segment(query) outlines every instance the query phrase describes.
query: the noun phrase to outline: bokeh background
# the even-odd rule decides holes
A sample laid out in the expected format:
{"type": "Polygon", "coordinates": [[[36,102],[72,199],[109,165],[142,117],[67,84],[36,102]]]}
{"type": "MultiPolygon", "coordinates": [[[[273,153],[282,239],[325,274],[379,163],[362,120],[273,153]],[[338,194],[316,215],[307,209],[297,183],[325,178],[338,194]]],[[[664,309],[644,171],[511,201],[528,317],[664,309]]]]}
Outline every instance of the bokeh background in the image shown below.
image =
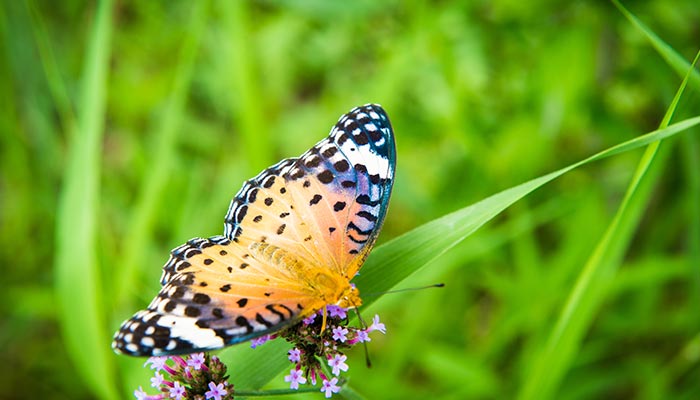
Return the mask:
{"type": "MultiPolygon", "coordinates": [[[[605,1],[361,1],[115,2],[20,0],[0,5],[0,242],[2,269],[0,297],[0,398],[92,399],[129,397],[138,385],[149,386],[142,362],[111,354],[109,337],[123,319],[152,299],[167,251],[192,237],[220,234],[227,205],[244,180],[283,157],[297,156],[325,136],[340,114],[361,103],[380,102],[390,114],[397,137],[398,169],[391,205],[379,245],[442,215],[657,128],[684,76],[613,3],[605,1]]],[[[389,333],[370,342],[373,369],[365,369],[362,349],[351,354],[350,385],[365,398],[512,398],[522,395],[569,294],[616,212],[642,152],[626,153],[574,170],[515,204],[476,233],[402,283],[401,288],[446,281],[446,288],[385,295],[366,312],[381,314],[389,333]]],[[[668,140],[640,222],[634,229],[623,260],[589,322],[574,357],[549,395],[559,399],[617,398],[700,399],[700,138],[696,129],[668,140]]],[[[691,62],[700,44],[700,8],[695,0],[645,0],[625,5],[678,56],[691,62]]],[[[699,114],[696,78],[678,104],[675,120],[699,114]]],[[[229,365],[233,383],[246,360],[229,365]]],[[[283,373],[266,386],[284,389],[283,373]]]]}

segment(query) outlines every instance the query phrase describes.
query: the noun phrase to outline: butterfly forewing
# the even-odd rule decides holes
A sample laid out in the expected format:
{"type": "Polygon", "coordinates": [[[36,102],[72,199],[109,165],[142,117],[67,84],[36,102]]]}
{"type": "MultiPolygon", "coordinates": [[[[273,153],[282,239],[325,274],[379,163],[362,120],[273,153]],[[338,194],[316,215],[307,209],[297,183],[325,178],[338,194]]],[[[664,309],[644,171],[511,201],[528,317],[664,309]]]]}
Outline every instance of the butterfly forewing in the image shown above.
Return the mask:
{"type": "Polygon", "coordinates": [[[311,314],[337,298],[333,298],[335,288],[324,288],[310,282],[317,272],[336,274],[347,282],[356,274],[375,240],[383,222],[392,186],[395,166],[395,151],[393,133],[387,116],[378,105],[368,105],[354,109],[342,116],[329,135],[298,158],[285,159],[246,182],[234,198],[226,215],[224,235],[205,239],[193,239],[173,250],[163,270],[161,291],[148,307],[124,323],[115,336],[113,347],[122,353],[134,355],[159,355],[185,353],[223,347],[276,331],[311,314]]]}
{"type": "Polygon", "coordinates": [[[318,143],[298,158],[284,160],[247,182],[232,202],[226,217],[225,235],[235,241],[263,241],[272,243],[293,253],[352,278],[364,259],[363,249],[370,249],[383,222],[392,186],[395,163],[395,145],[389,120],[382,108],[376,105],[368,105],[354,109],[340,118],[328,137],[318,143]]]}

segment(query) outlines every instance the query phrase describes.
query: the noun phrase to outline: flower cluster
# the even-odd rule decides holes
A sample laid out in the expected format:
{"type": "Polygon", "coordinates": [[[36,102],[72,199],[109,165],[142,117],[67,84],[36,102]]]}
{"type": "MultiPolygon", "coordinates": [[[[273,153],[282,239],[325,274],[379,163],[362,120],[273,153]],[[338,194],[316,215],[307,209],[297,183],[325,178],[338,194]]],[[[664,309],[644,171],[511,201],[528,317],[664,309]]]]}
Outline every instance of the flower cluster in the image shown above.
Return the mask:
{"type": "Polygon", "coordinates": [[[152,387],[158,389],[161,393],[154,395],[149,395],[141,387],[133,393],[138,400],[161,400],[168,399],[183,400],[187,399],[206,400],[233,400],[233,387],[227,382],[226,367],[216,356],[210,356],[204,353],[195,353],[184,358],[179,356],[159,357],[152,357],[143,365],[150,365],[151,369],[155,370],[151,383],[152,387]]]}
{"type": "MultiPolygon", "coordinates": [[[[288,359],[295,365],[285,379],[294,391],[307,382],[315,386],[318,380],[322,381],[320,390],[329,399],[333,393],[339,393],[344,382],[340,374],[348,370],[347,357],[343,352],[357,344],[371,341],[368,333],[376,331],[386,334],[385,325],[379,321],[379,316],[375,315],[371,325],[358,328],[348,326],[347,309],[334,305],[329,305],[295,325],[275,334],[262,336],[251,341],[251,347],[255,348],[276,337],[283,337],[294,346],[288,353],[288,359]]],[[[155,371],[150,385],[161,392],[150,396],[141,387],[133,393],[138,400],[164,400],[168,399],[183,400],[233,400],[234,396],[233,385],[228,384],[225,365],[215,356],[211,356],[207,353],[195,353],[188,356],[151,357],[145,364],[155,371]]]]}
{"type": "Polygon", "coordinates": [[[330,305],[326,307],[327,318],[324,327],[323,318],[324,309],[305,319],[300,323],[283,331],[278,334],[295,346],[288,352],[288,358],[294,365],[289,375],[285,376],[285,381],[290,383],[290,389],[298,389],[300,384],[310,383],[316,386],[318,378],[322,382],[321,392],[324,392],[326,398],[330,398],[332,394],[340,392],[341,387],[339,385],[340,373],[348,370],[347,357],[343,351],[359,343],[370,342],[369,333],[376,330],[386,334],[386,329],[376,314],[370,327],[358,328],[348,326],[347,309],[334,305],[330,305]]]}

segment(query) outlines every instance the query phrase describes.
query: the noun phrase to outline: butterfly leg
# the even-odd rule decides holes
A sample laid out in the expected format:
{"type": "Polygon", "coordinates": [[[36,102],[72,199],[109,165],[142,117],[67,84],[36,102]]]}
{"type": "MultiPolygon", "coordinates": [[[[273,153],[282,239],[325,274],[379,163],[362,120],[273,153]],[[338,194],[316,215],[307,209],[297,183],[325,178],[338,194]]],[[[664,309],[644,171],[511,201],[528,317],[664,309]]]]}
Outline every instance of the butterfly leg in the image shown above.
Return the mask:
{"type": "Polygon", "coordinates": [[[327,318],[327,309],[325,305],[323,308],[322,318],[322,322],[321,333],[322,333],[325,331],[327,318]]]}

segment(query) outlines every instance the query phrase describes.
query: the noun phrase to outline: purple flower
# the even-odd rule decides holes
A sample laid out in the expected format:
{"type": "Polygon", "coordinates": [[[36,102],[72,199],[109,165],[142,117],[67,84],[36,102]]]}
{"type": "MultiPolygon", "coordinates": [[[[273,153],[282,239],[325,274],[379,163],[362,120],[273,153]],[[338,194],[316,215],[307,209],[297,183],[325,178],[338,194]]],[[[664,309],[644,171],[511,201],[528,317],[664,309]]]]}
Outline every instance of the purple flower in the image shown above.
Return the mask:
{"type": "Polygon", "coordinates": [[[164,382],[165,380],[162,374],[158,372],[156,372],[154,377],[151,378],[151,386],[155,388],[159,388],[164,382]]]}
{"type": "Polygon", "coordinates": [[[178,356],[171,356],[170,358],[177,364],[184,368],[188,367],[187,366],[187,363],[182,357],[178,356]]]}
{"type": "Polygon", "coordinates": [[[386,334],[386,329],[384,324],[379,322],[379,316],[375,314],[372,324],[368,327],[367,331],[369,332],[377,330],[384,334],[386,334]]]}
{"type": "Polygon", "coordinates": [[[331,397],[333,393],[337,393],[340,392],[340,387],[335,384],[339,383],[337,378],[333,378],[329,381],[324,379],[322,385],[321,392],[325,392],[325,396],[326,398],[330,398],[331,397]]]}
{"type": "Polygon", "coordinates": [[[270,339],[270,335],[265,335],[251,340],[251,348],[253,348],[253,349],[265,343],[270,339]]]}
{"type": "Polygon", "coordinates": [[[205,359],[204,353],[195,353],[190,355],[190,357],[187,361],[187,365],[194,368],[195,370],[199,370],[203,368],[206,370],[205,359]]]}
{"type": "Polygon", "coordinates": [[[290,375],[285,376],[284,379],[286,382],[290,382],[290,388],[296,390],[299,388],[299,384],[303,384],[306,383],[306,379],[303,375],[302,369],[295,369],[290,370],[290,375]]]}
{"type": "Polygon", "coordinates": [[[314,321],[317,314],[313,314],[308,317],[304,319],[303,320],[304,325],[311,325],[314,321]]]}
{"type": "Polygon", "coordinates": [[[341,307],[336,305],[328,305],[326,307],[330,317],[337,317],[343,319],[347,318],[347,309],[341,307]]]}
{"type": "Polygon", "coordinates": [[[181,386],[180,382],[179,381],[175,381],[173,387],[169,389],[170,395],[170,397],[175,399],[177,400],[181,400],[185,399],[186,391],[185,387],[181,386]]]}
{"type": "Polygon", "coordinates": [[[300,362],[300,358],[301,352],[300,350],[296,348],[292,348],[292,349],[288,351],[288,358],[291,362],[296,363],[300,362]]]}
{"type": "Polygon", "coordinates": [[[347,359],[347,355],[336,354],[333,358],[328,360],[328,365],[332,367],[332,373],[337,376],[339,375],[340,371],[347,371],[349,367],[345,362],[347,359]]]}
{"type": "Polygon", "coordinates": [[[357,330],[357,334],[356,338],[357,342],[367,342],[371,341],[367,331],[363,330],[359,330],[358,332],[357,330]]]}
{"type": "Polygon", "coordinates": [[[138,389],[134,391],[134,396],[135,396],[137,400],[145,400],[149,398],[148,394],[143,391],[142,387],[139,387],[138,389]]]}
{"type": "Polygon", "coordinates": [[[343,342],[344,343],[347,339],[346,335],[350,332],[346,328],[339,326],[338,327],[332,329],[333,334],[332,338],[337,341],[343,342]]]}
{"type": "Polygon", "coordinates": [[[208,386],[210,390],[205,393],[206,399],[208,399],[221,400],[221,396],[225,396],[228,392],[224,389],[224,385],[222,383],[216,384],[213,382],[209,382],[208,386]]]}
{"type": "Polygon", "coordinates": [[[316,375],[316,371],[313,367],[310,371],[311,384],[314,386],[315,386],[317,382],[316,375]]]}
{"type": "Polygon", "coordinates": [[[144,366],[151,364],[150,367],[151,369],[155,369],[156,371],[160,371],[166,367],[166,362],[168,359],[168,357],[164,356],[160,357],[150,357],[144,364],[144,366]]]}

